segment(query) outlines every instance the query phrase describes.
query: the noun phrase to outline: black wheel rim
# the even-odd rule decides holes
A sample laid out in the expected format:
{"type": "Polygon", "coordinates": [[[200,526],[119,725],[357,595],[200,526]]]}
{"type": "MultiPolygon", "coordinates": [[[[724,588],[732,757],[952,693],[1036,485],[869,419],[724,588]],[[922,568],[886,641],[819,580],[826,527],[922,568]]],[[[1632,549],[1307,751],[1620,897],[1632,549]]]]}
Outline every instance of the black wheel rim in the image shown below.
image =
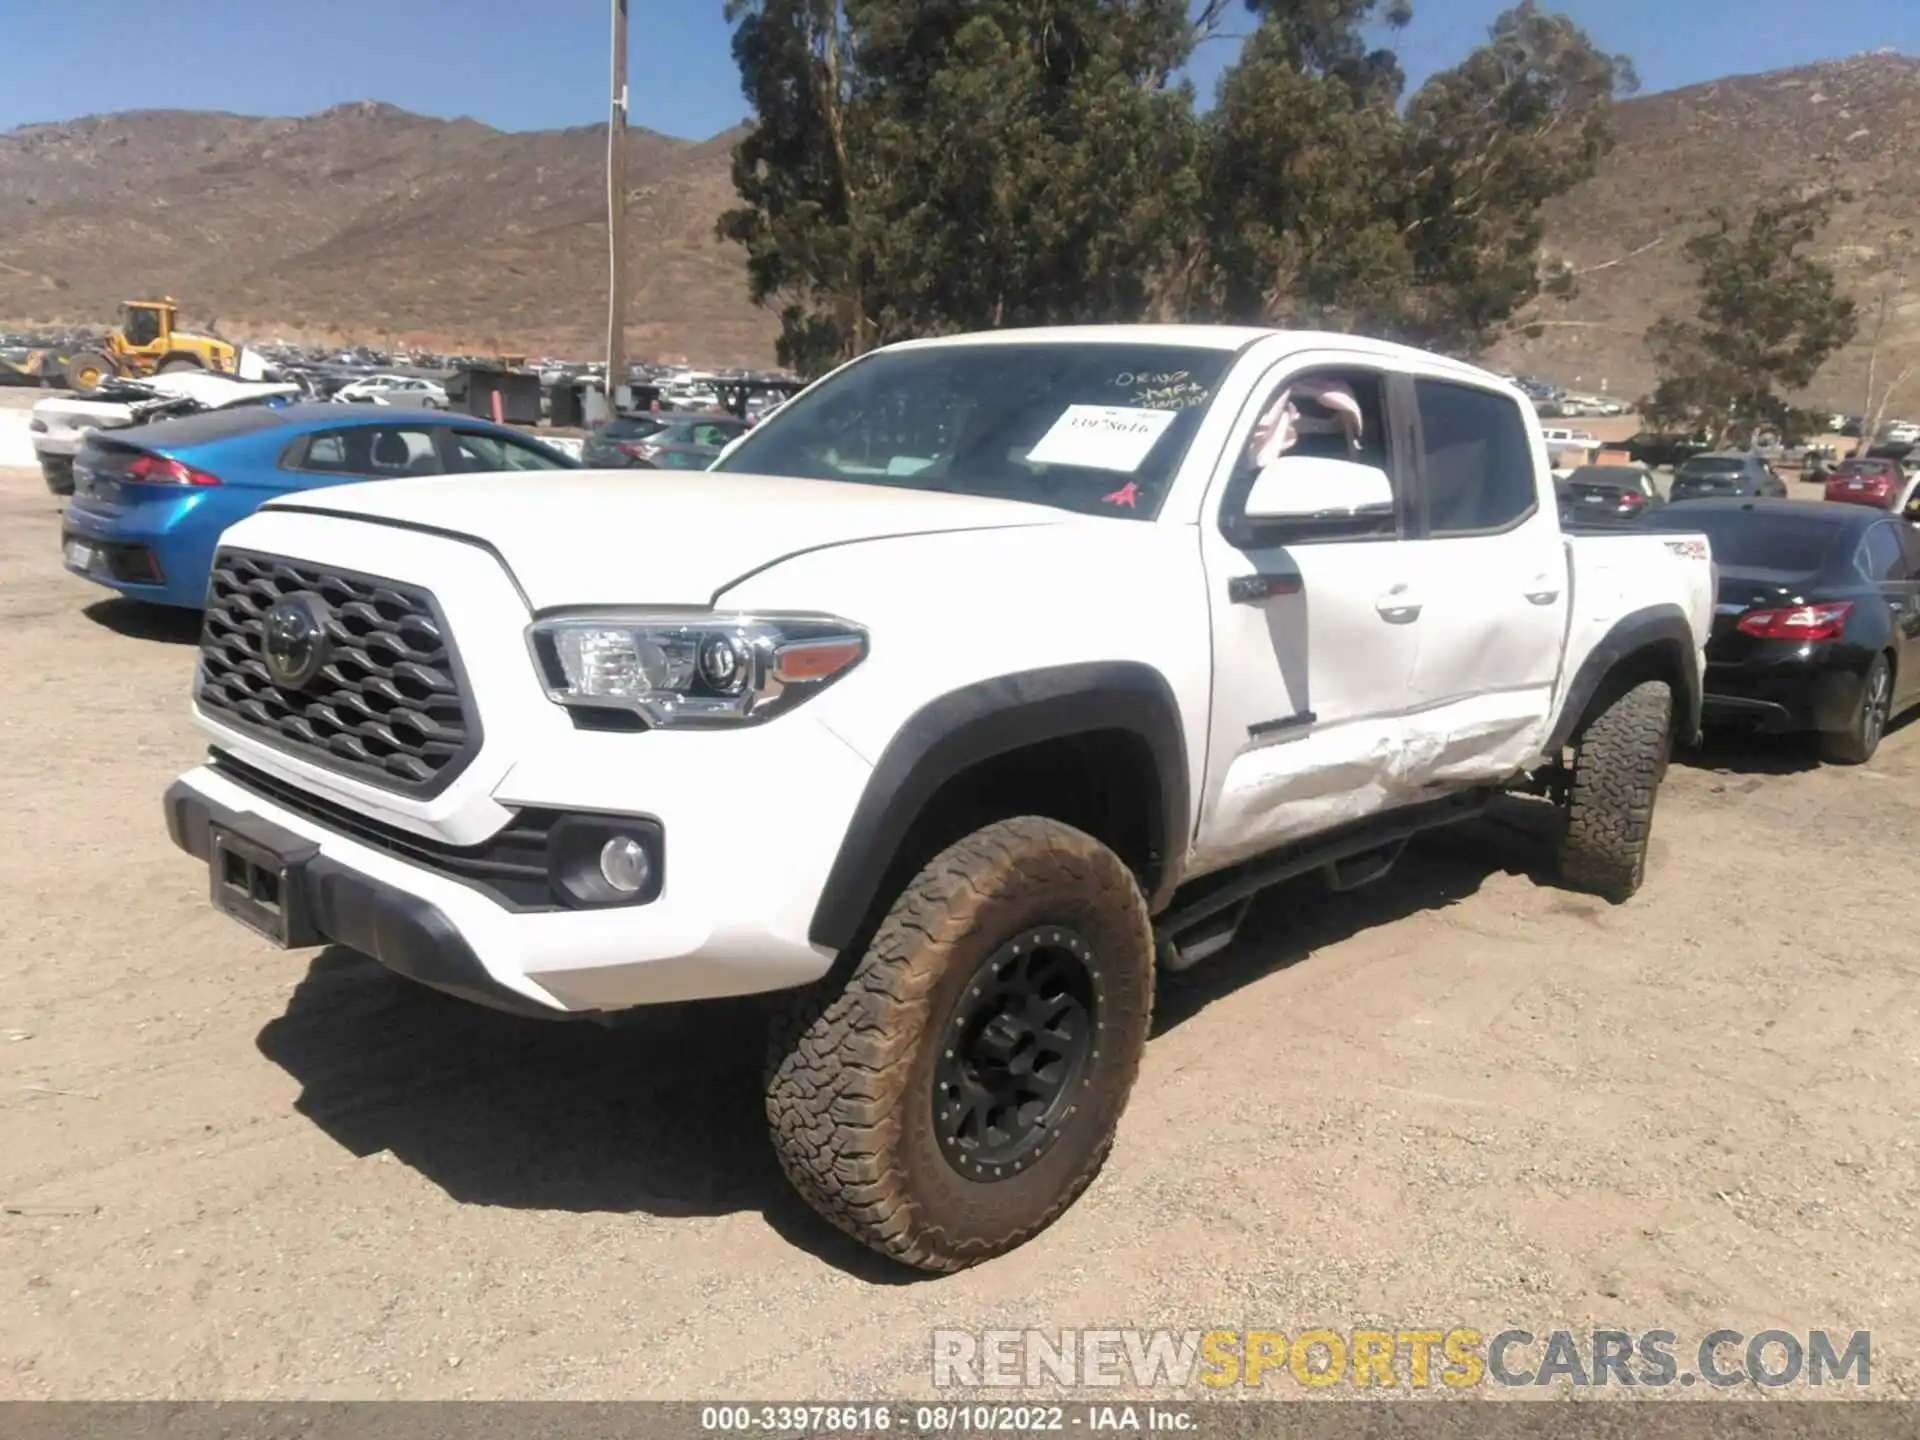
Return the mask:
{"type": "Polygon", "coordinates": [[[942,1154],[960,1175],[982,1182],[1010,1179],[1036,1164],[1068,1126],[1098,1051],[1100,996],[1090,946],[1078,932],[1061,926],[1040,926],[1013,937],[995,951],[971,977],[945,1029],[932,1084],[933,1125],[942,1154]]]}
{"type": "Polygon", "coordinates": [[[1884,662],[1875,665],[1870,675],[1862,725],[1863,739],[1868,748],[1876,745],[1885,727],[1890,688],[1889,677],[1884,662]]]}

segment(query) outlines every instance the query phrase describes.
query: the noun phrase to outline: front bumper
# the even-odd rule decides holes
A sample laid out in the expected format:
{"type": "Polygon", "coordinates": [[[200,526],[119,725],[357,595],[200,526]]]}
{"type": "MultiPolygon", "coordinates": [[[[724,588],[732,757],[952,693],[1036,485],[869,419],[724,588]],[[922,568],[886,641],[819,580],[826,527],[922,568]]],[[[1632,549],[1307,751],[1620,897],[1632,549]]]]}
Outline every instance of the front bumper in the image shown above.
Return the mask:
{"type": "MultiPolygon", "coordinates": [[[[439,990],[494,1008],[547,1018],[561,1013],[495,981],[449,917],[431,901],[356,871],[323,852],[306,862],[299,872],[300,894],[288,898],[288,907],[302,918],[295,940],[326,939],[371,956],[391,970],[439,990]]],[[[183,780],[169,788],[164,801],[169,832],[176,845],[202,861],[212,861],[214,825],[230,830],[260,829],[254,812],[228,809],[183,780]]]]}
{"type": "MultiPolygon", "coordinates": [[[[165,795],[166,822],[175,844],[204,863],[213,857],[213,829],[270,834],[280,854],[297,847],[303,855],[289,909],[304,917],[288,944],[338,943],[371,956],[399,974],[492,1008],[551,1017],[613,1011],[649,1004],[757,993],[805,985],[825,974],[834,957],[805,938],[817,868],[832,861],[832,842],[783,869],[746,833],[730,848],[712,844],[715,828],[689,816],[685,846],[669,820],[666,888],[647,904],[584,909],[514,904],[491,887],[413,847],[338,829],[211,764],[187,773],[165,795]]],[[[672,815],[683,788],[662,785],[672,815]]],[[[835,740],[848,763],[862,764],[835,740]]]]}

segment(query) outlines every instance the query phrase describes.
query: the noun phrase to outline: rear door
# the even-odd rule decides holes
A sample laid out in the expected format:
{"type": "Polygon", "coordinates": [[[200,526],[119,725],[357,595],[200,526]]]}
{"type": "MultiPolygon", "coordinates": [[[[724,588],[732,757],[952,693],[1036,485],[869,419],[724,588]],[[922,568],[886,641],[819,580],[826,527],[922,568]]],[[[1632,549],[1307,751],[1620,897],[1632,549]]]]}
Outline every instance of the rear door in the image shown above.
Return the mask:
{"type": "Polygon", "coordinates": [[[1557,515],[1543,494],[1544,464],[1518,406],[1508,394],[1463,380],[1417,377],[1410,382],[1418,433],[1418,520],[1411,548],[1416,590],[1425,607],[1417,637],[1407,723],[1408,744],[1425,783],[1436,785],[1505,779],[1544,742],[1563,654],[1569,605],[1567,554],[1557,515]]]}

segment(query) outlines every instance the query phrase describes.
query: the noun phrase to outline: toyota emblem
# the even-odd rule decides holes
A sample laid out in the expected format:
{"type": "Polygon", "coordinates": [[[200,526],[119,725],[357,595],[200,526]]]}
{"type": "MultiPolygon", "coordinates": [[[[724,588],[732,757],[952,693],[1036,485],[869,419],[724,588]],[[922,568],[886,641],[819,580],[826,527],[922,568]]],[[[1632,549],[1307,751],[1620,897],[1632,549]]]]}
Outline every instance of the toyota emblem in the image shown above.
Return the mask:
{"type": "Polygon", "coordinates": [[[327,622],[331,615],[324,601],[318,596],[304,591],[282,598],[267,611],[263,627],[263,657],[269,674],[276,685],[285,690],[299,690],[310,684],[328,662],[327,622]]]}

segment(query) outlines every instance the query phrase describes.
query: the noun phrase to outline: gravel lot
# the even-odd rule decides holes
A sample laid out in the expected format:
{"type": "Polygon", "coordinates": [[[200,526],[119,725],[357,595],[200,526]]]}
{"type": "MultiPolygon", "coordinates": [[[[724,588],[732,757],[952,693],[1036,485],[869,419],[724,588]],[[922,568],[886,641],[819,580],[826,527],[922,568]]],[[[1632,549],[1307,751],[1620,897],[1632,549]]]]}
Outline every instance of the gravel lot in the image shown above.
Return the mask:
{"type": "Polygon", "coordinates": [[[1019,1254],[957,1277],[919,1280],[886,1269],[818,1223],[786,1191],[759,1127],[756,1006],[732,1004],[656,1013],[620,1031],[514,1021],[412,987],[347,952],[280,955],[208,909],[204,872],[167,844],[158,797],[202,749],[186,715],[193,628],[129,608],[57,568],[57,511],[33,472],[0,471],[0,806],[16,820],[0,880],[0,1397],[818,1397],[928,1394],[930,1328],[1149,1326],[1671,1328],[1687,1343],[1712,1329],[1873,1330],[1875,1394],[1920,1391],[1915,1232],[1920,1035],[1913,803],[1920,794],[1920,725],[1893,734],[1869,770],[1823,770],[1797,745],[1719,747],[1675,766],[1662,800],[1647,890],[1620,910],[1561,892],[1537,876],[1542,815],[1524,805],[1412,856],[1387,884],[1341,898],[1304,885],[1278,893],[1229,956],[1165,986],[1141,1082],[1106,1174],[1058,1226],[1019,1254]]]}

